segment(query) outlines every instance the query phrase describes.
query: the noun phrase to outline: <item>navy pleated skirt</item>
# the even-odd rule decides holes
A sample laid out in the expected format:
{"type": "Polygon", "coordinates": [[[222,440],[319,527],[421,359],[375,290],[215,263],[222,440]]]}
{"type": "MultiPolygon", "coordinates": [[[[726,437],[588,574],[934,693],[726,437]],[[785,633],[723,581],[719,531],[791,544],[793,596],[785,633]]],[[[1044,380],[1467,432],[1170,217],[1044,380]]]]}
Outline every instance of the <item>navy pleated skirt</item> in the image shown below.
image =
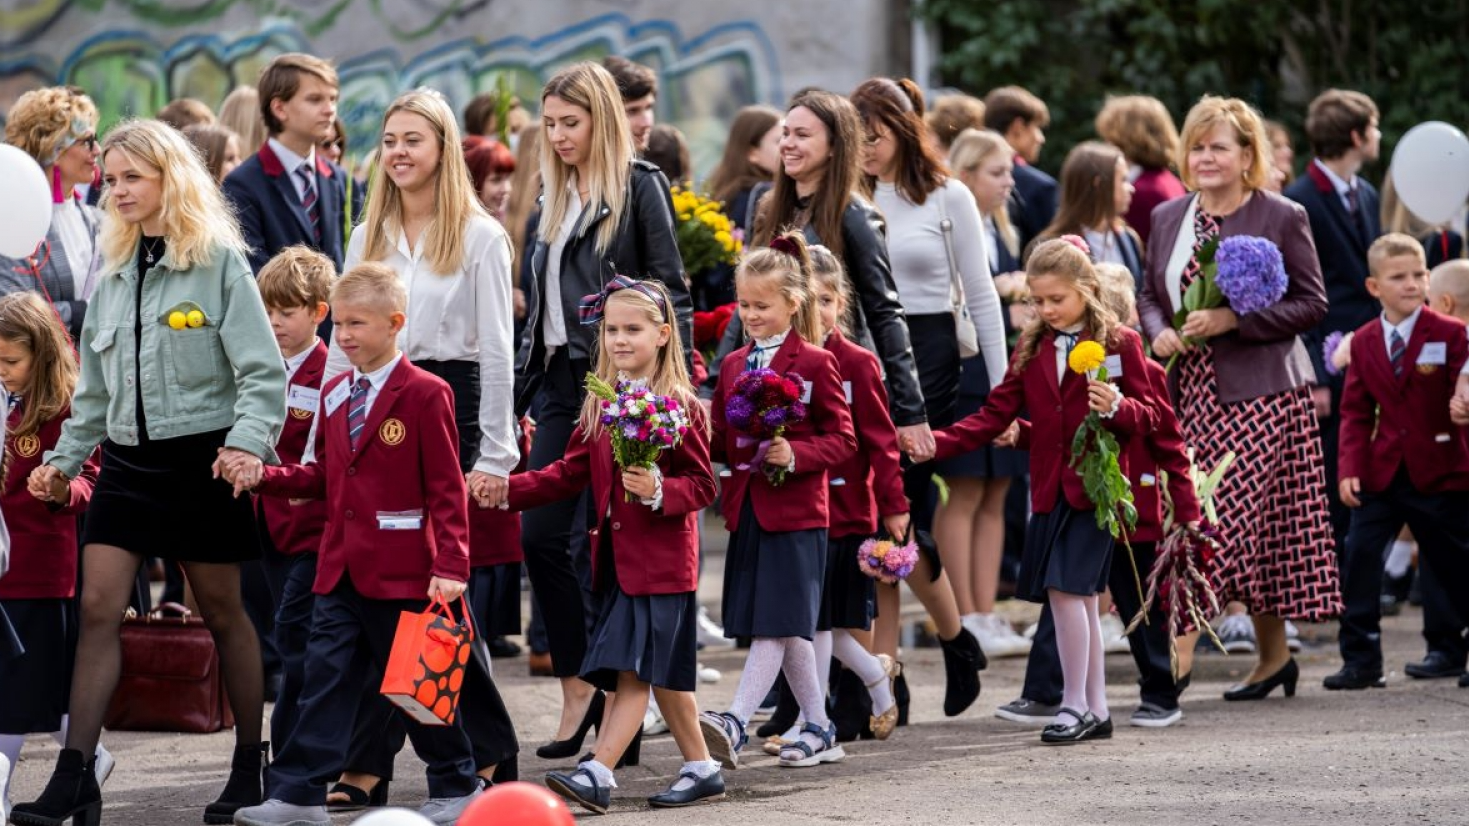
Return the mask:
{"type": "Polygon", "coordinates": [[[858,550],[867,537],[858,535],[830,539],[828,543],[826,571],[821,605],[817,621],[817,631],[828,631],[835,628],[868,630],[875,615],[875,580],[863,573],[857,563],[858,550]]]}
{"type": "Polygon", "coordinates": [[[767,532],[760,527],[748,495],[742,505],[739,526],[731,536],[725,562],[722,615],[726,637],[814,637],[826,577],[827,529],[767,532]]]}
{"type": "Polygon", "coordinates": [[[1097,526],[1093,510],[1074,510],[1065,500],[1063,496],[1051,512],[1033,514],[1029,524],[1017,582],[1017,596],[1030,602],[1046,602],[1048,588],[1069,594],[1088,596],[1102,592],[1107,586],[1113,539],[1109,533],[1097,526]]]}
{"type": "Polygon", "coordinates": [[[43,598],[39,599],[7,599],[0,603],[0,686],[4,686],[4,699],[0,703],[0,734],[48,733],[59,730],[62,717],[67,713],[77,638],[77,614],[75,600],[68,598],[43,598]]]}
{"type": "MultiPolygon", "coordinates": [[[[605,568],[611,588],[599,594],[600,609],[594,624],[581,671],[582,679],[603,690],[615,691],[620,672],[634,672],[639,680],[655,687],[676,691],[695,691],[697,679],[697,625],[698,605],[696,592],[634,596],[626,594],[616,580],[615,562],[609,546],[603,546],[598,562],[600,572],[605,568]]],[[[604,543],[610,543],[611,531],[603,530],[604,543]]]]}

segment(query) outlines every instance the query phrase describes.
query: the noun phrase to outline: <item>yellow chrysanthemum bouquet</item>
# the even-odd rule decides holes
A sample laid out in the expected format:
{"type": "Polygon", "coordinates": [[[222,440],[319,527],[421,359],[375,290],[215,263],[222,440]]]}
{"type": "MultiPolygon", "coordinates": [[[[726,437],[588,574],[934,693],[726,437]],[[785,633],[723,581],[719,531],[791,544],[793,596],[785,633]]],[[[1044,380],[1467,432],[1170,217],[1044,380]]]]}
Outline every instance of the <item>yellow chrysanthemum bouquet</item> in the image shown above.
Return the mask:
{"type": "MultiPolygon", "coordinates": [[[[1095,518],[1098,526],[1106,530],[1115,538],[1123,538],[1123,531],[1136,527],[1137,513],[1130,484],[1120,468],[1121,449],[1115,436],[1103,426],[1100,414],[1094,410],[1088,413],[1072,440],[1070,465],[1082,477],[1085,494],[1095,506],[1095,518]]],[[[1074,373],[1101,381],[1107,381],[1106,354],[1103,345],[1094,341],[1082,341],[1077,343],[1068,356],[1068,366],[1074,373]]]]}
{"type": "Polygon", "coordinates": [[[686,273],[691,277],[723,264],[733,265],[738,262],[743,246],[741,233],[724,213],[720,203],[681,186],[675,186],[671,190],[675,214],[676,240],[686,273]]]}

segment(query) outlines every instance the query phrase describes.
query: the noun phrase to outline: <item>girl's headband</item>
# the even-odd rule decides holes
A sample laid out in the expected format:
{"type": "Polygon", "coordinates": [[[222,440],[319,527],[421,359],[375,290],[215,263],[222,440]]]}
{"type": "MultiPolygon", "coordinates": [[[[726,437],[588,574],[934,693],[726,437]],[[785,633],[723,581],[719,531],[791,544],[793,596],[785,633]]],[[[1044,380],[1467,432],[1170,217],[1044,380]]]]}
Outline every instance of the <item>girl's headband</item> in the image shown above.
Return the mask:
{"type": "Polygon", "coordinates": [[[1059,239],[1075,247],[1085,254],[1090,258],[1092,254],[1088,244],[1081,236],[1073,234],[1061,235],[1059,239]]]}
{"type": "Polygon", "coordinates": [[[601,322],[604,318],[606,302],[614,292],[624,289],[630,289],[643,295],[651,300],[663,314],[666,323],[672,323],[673,317],[671,310],[665,303],[664,296],[651,284],[621,275],[616,275],[597,293],[585,296],[581,299],[579,309],[580,322],[584,325],[591,325],[601,322]]]}

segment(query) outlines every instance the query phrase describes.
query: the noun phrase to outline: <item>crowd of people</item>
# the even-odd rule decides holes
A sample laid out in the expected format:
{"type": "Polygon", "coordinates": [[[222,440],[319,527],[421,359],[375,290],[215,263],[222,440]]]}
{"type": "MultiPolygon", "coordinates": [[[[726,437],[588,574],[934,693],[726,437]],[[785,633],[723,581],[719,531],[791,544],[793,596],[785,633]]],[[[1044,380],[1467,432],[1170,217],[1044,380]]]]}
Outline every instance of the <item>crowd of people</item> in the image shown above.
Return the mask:
{"type": "Polygon", "coordinates": [[[1359,174],[1379,156],[1378,108],[1365,94],[1330,89],[1312,101],[1304,126],[1313,157],[1297,165],[1289,133],[1240,99],[1204,96],[1181,122],[1152,97],[1111,97],[1053,179],[1037,167],[1050,117],[1045,103],[1019,86],[928,102],[912,80],[871,78],[848,93],[804,88],[784,106],[741,109],[706,187],[745,243],[737,263],[686,273],[670,182],[694,187],[683,137],[655,119],[658,74],[619,57],[567,66],[546,81],[535,114],[503,90],[475,97],[460,120],[440,92],[416,88],[387,107],[377,147],[350,155],[331,63],[287,53],[213,111],[188,98],[103,133],[87,91],[59,86],[24,93],[6,113],[6,141],[34,157],[54,187],[51,230],[30,257],[0,261],[0,372],[7,403],[0,592],[0,811],[24,826],[99,822],[112,756],[101,743],[104,716],[120,677],[123,614],[151,610],[149,578],[164,578],[164,602],[195,605],[213,638],[236,729],[229,776],[204,823],[329,826],[331,811],[384,805],[405,738],[427,767],[427,819],[451,825],[484,788],[519,777],[516,729],[489,670],[471,659],[451,725],[423,725],[378,692],[400,613],[462,602],[495,655],[521,654],[522,565],[531,589],[530,668],[560,682],[560,720],[537,756],[567,764],[544,782],[575,805],[603,814],[645,734],[669,730],[685,762],[651,806],[680,807],[721,798],[753,732],[784,768],[839,762],[852,739],[889,739],[909,714],[899,643],[900,587],[861,570],[867,539],[917,546],[906,583],[930,616],[945,660],[944,714],[955,717],[975,704],[988,658],[1027,656],[1023,693],[994,711],[1055,745],[1111,738],[1103,655],[1130,649],[1142,688],[1131,726],[1177,724],[1202,628],[1171,639],[1160,605],[1124,636],[1123,625],[1145,609],[1133,571],[1149,571],[1175,529],[1212,531],[1220,547],[1209,585],[1228,606],[1215,623],[1221,645],[1257,658],[1227,701],[1296,693],[1296,622],[1340,621],[1341,667],[1325,689],[1383,687],[1379,624],[1413,580],[1423,599],[1426,656],[1407,673],[1468,683],[1464,629],[1469,613],[1469,266],[1458,231],[1423,225],[1359,174]],[[650,466],[622,465],[589,377],[670,399],[687,428],[650,466]],[[1190,305],[1193,284],[1214,277],[1209,256],[1231,238],[1254,239],[1279,253],[1283,293],[1260,308],[1190,305]],[[1138,520],[1119,529],[1071,461],[1073,435],[1086,426],[1115,438],[1138,520]],[[749,376],[796,381],[800,412],[760,439],[739,414],[749,376]],[[62,747],[42,795],[10,807],[8,783],[26,734],[51,733],[62,747]],[[699,711],[700,647],[748,645],[732,703],[699,711]],[[703,524],[721,516],[730,533],[719,605],[698,604],[703,524]],[[1044,606],[1030,635],[995,610],[1010,595],[1044,606]],[[1232,462],[1206,502],[1191,473],[1232,462]],[[1076,368],[1096,351],[1106,373],[1076,368]]]}

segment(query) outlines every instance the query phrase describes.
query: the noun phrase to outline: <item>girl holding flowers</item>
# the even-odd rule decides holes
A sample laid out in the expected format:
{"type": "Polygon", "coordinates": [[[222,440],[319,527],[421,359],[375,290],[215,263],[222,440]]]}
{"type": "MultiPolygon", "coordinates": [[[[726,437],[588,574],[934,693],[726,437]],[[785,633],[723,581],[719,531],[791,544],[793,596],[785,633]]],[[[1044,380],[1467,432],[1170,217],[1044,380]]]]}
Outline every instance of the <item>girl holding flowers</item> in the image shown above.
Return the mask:
{"type": "Polygon", "coordinates": [[[686,369],[673,302],[661,283],[617,276],[601,292],[581,299],[582,324],[602,323],[594,376],[564,457],[541,469],[510,477],[509,505],[519,511],[576,497],[588,487],[601,521],[591,529],[593,587],[603,595],[580,678],[615,696],[592,755],[572,773],[548,773],[547,786],[590,811],[605,814],[615,782],[613,769],[641,729],[650,687],[686,762],[670,789],[648,799],[653,806],[683,806],[725,795],[719,764],[711,761],[700,734],[695,701],[697,630],[698,512],[714,500],[715,484],[710,462],[706,422],[686,369]],[[649,445],[665,444],[665,449],[634,455],[649,445]]]}
{"type": "Polygon", "coordinates": [[[723,617],[726,636],[753,638],[733,703],[725,712],[703,712],[699,722],[711,753],[728,768],[736,768],[739,752],[746,742],[746,724],[782,669],[806,721],[798,736],[780,750],[780,765],[801,768],[844,758],[827,712],[813,645],[827,565],[828,471],[852,456],[857,444],[835,356],[811,343],[824,338],[811,289],[811,262],[804,239],[794,230],[774,239],[770,248],[751,250],[735,273],[740,317],[752,341],[725,357],[712,404],[712,458],[731,466],[721,504],[731,535],[724,578],[723,617]],[[783,408],[760,399],[764,422],[778,425],[768,440],[734,426],[731,421],[748,420],[749,396],[738,389],[750,373],[783,377],[783,383],[794,385],[801,401],[784,406],[785,415],[769,417],[783,408]]]}
{"type": "Polygon", "coordinates": [[[1088,451],[1102,451],[1105,438],[1094,435],[1096,427],[1126,439],[1149,433],[1156,416],[1139,336],[1121,324],[1104,301],[1100,282],[1085,242],[1073,235],[1038,244],[1027,263],[1027,281],[1038,315],[1023,331],[1005,379],[991,392],[982,410],[935,434],[938,459],[978,448],[1006,431],[1022,409],[1029,409],[1032,423],[1030,455],[1032,510],[1016,596],[1048,605],[1054,618],[1064,683],[1061,710],[1042,734],[1043,743],[1069,743],[1111,736],[1113,727],[1106,701],[1103,643],[1097,595],[1106,588],[1114,535],[1103,524],[1125,522],[1126,498],[1101,513],[1092,497],[1106,487],[1105,501],[1114,500],[1116,474],[1087,480],[1071,466],[1073,440],[1080,428],[1088,428],[1088,451]]]}

